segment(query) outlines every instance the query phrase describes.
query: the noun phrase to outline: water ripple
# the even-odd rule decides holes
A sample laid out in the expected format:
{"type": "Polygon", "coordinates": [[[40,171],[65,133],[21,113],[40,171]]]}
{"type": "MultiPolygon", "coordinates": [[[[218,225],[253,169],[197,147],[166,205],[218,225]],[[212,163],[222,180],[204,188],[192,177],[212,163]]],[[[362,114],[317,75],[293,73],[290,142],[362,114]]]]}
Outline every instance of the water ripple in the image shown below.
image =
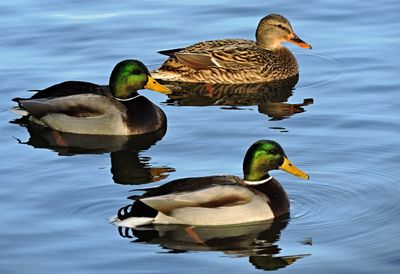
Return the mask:
{"type": "MultiPolygon", "coordinates": [[[[337,171],[347,175],[348,180],[338,179],[340,177],[322,175],[325,178],[330,178],[322,183],[315,183],[305,191],[298,186],[294,187],[290,194],[292,205],[292,220],[300,225],[295,228],[299,231],[330,231],[329,237],[331,242],[344,241],[350,246],[366,246],[390,240],[392,236],[391,229],[393,227],[384,225],[392,222],[393,217],[400,209],[399,205],[393,206],[392,200],[397,199],[400,191],[395,187],[398,180],[397,171],[380,168],[381,169],[368,169],[361,172],[355,170],[351,167],[336,166],[337,171]],[[393,185],[390,189],[381,185],[393,185]],[[331,233],[334,231],[341,231],[340,234],[331,233]],[[370,227],[376,227],[372,231],[370,227]],[[346,229],[351,225],[351,229],[346,229]]],[[[331,168],[330,171],[335,170],[331,168]]]]}
{"type": "Polygon", "coordinates": [[[345,63],[339,59],[326,54],[311,52],[295,52],[299,63],[300,68],[300,80],[296,87],[307,88],[313,88],[322,86],[326,86],[331,83],[335,82],[339,80],[343,77],[344,73],[343,71],[337,69],[337,67],[342,67],[345,63]],[[318,73],[316,75],[314,67],[319,69],[318,73]],[[330,71],[333,67],[335,70],[330,71]]]}

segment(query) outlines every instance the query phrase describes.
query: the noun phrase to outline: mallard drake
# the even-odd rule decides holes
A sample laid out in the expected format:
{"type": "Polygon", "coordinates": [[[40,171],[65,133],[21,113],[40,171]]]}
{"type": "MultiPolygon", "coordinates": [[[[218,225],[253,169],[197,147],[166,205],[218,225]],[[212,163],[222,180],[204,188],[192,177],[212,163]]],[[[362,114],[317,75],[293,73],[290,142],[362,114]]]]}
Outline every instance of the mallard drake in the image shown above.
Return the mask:
{"type": "Polygon", "coordinates": [[[288,159],[282,148],[277,142],[269,140],[260,140],[253,144],[246,153],[243,164],[244,179],[234,176],[213,176],[178,179],[152,189],[147,190],[143,195],[130,197],[135,200],[133,204],[120,209],[117,215],[111,221],[119,226],[132,227],[151,224],[176,224],[199,225],[226,225],[261,221],[271,219],[289,212],[289,200],[285,191],[278,181],[271,176],[268,172],[275,169],[280,169],[304,179],[309,179],[308,175],[293,165],[288,159]]]}
{"type": "Polygon", "coordinates": [[[166,126],[166,117],[163,111],[146,98],[138,94],[137,90],[145,88],[168,94],[170,90],[151,77],[147,68],[142,62],[135,60],[126,60],[117,64],[112,71],[109,81],[109,86],[102,86],[88,82],[70,81],[60,83],[39,91],[28,99],[20,98],[14,98],[18,105],[14,112],[28,117],[31,122],[60,131],[78,134],[103,135],[134,135],[148,133],[166,126]]]}
{"type": "Polygon", "coordinates": [[[156,78],[168,81],[213,83],[230,84],[264,82],[289,78],[298,74],[298,65],[296,59],[289,49],[281,45],[282,42],[291,42],[301,47],[311,49],[311,45],[303,41],[295,34],[289,21],[283,16],[276,14],[271,14],[262,18],[259,23],[256,32],[256,41],[241,39],[231,39],[215,40],[200,42],[184,48],[162,51],[158,52],[169,57],[160,68],[152,72],[152,76],[156,78]]]}

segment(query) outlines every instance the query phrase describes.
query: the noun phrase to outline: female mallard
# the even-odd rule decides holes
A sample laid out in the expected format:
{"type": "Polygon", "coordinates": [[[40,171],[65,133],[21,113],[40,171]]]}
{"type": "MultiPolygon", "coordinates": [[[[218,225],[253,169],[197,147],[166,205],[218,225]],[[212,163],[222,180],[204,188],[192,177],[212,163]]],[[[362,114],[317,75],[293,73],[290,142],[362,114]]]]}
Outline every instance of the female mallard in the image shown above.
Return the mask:
{"type": "Polygon", "coordinates": [[[252,145],[246,153],[243,164],[244,179],[234,176],[215,176],[179,179],[165,184],[159,187],[148,190],[142,196],[134,197],[134,203],[119,210],[118,214],[112,221],[120,226],[133,227],[150,224],[177,224],[200,225],[225,225],[260,221],[274,218],[289,212],[289,199],[283,188],[278,181],[268,174],[269,170],[281,169],[301,178],[308,180],[309,176],[294,166],[288,159],[281,146],[276,142],[269,140],[260,140],[252,145]]]}
{"type": "Polygon", "coordinates": [[[298,65],[295,58],[288,48],[281,45],[282,42],[290,42],[304,48],[312,48],[309,44],[300,39],[294,32],[290,23],[285,17],[277,14],[270,14],[260,21],[256,31],[256,41],[241,39],[232,39],[216,40],[200,42],[185,48],[163,51],[159,53],[170,56],[159,69],[152,72],[154,78],[169,81],[214,83],[229,84],[246,83],[265,82],[285,79],[294,76],[298,74],[298,65]]]}
{"type": "Polygon", "coordinates": [[[102,135],[131,135],[142,134],[158,130],[166,125],[166,117],[163,111],[146,98],[138,94],[137,90],[145,88],[154,90],[163,93],[169,93],[169,89],[161,85],[152,77],[144,64],[136,60],[126,60],[117,64],[111,74],[108,87],[87,82],[73,81],[64,82],[39,91],[30,98],[13,98],[19,105],[15,112],[29,117],[30,121],[59,131],[79,134],[102,135]]]}

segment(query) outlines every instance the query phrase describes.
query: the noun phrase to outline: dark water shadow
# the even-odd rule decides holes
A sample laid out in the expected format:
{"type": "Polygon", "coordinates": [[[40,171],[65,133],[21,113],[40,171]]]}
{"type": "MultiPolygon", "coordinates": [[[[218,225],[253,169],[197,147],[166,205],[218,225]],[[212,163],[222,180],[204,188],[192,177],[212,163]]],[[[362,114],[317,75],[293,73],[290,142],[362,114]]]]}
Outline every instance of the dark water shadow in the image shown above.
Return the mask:
{"type": "Polygon", "coordinates": [[[312,98],[304,99],[303,102],[292,104],[286,103],[289,97],[293,94],[293,90],[298,80],[298,74],[297,76],[284,80],[270,82],[266,83],[244,84],[234,84],[236,85],[220,84],[188,83],[174,82],[162,82],[172,90],[172,94],[168,95],[168,98],[165,104],[175,106],[220,106],[224,109],[241,109],[246,106],[258,106],[259,113],[267,115],[272,120],[280,120],[305,111],[304,107],[314,102],[312,98]]]}
{"type": "Polygon", "coordinates": [[[113,176],[114,183],[127,185],[138,184],[144,184],[152,182],[156,182],[167,178],[171,172],[175,172],[175,169],[167,166],[161,166],[157,167],[149,165],[150,157],[139,157],[138,152],[128,151],[119,151],[110,153],[112,167],[111,172],[113,176]]]}
{"type": "Polygon", "coordinates": [[[231,257],[248,257],[250,262],[255,268],[269,271],[283,268],[310,254],[300,254],[285,256],[280,256],[282,250],[278,244],[282,230],[288,225],[288,218],[287,216],[275,220],[260,223],[226,226],[198,226],[168,225],[155,225],[136,228],[132,228],[118,227],[119,235],[125,238],[132,239],[132,243],[142,243],[159,245],[163,249],[170,253],[200,252],[211,251],[219,251],[231,257]]]}
{"type": "Polygon", "coordinates": [[[62,132],[50,129],[30,122],[25,117],[11,122],[22,126],[26,128],[30,136],[28,141],[22,141],[17,139],[19,143],[29,145],[35,148],[40,148],[49,149],[61,156],[70,156],[86,154],[99,154],[110,153],[111,163],[111,172],[115,183],[122,184],[142,184],[157,181],[168,177],[169,173],[175,171],[173,168],[165,166],[157,167],[152,167],[149,163],[151,157],[139,156],[142,152],[148,149],[158,141],[162,139],[166,132],[166,127],[154,132],[141,135],[129,136],[82,135],[62,132]]]}

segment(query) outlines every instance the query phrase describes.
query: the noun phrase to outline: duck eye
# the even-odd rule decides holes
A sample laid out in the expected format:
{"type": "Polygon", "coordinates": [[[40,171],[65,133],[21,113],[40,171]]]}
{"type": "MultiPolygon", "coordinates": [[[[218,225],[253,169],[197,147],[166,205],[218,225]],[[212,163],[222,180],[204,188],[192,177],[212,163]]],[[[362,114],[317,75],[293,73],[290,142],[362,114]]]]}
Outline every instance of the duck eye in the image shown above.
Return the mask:
{"type": "Polygon", "coordinates": [[[280,29],[285,30],[285,27],[281,24],[276,25],[280,28],[280,29]]]}
{"type": "Polygon", "coordinates": [[[275,149],[271,149],[269,153],[273,155],[277,155],[278,153],[279,152],[275,149]]]}
{"type": "Polygon", "coordinates": [[[139,75],[137,74],[142,74],[142,71],[138,69],[136,69],[132,71],[132,74],[139,75]]]}

